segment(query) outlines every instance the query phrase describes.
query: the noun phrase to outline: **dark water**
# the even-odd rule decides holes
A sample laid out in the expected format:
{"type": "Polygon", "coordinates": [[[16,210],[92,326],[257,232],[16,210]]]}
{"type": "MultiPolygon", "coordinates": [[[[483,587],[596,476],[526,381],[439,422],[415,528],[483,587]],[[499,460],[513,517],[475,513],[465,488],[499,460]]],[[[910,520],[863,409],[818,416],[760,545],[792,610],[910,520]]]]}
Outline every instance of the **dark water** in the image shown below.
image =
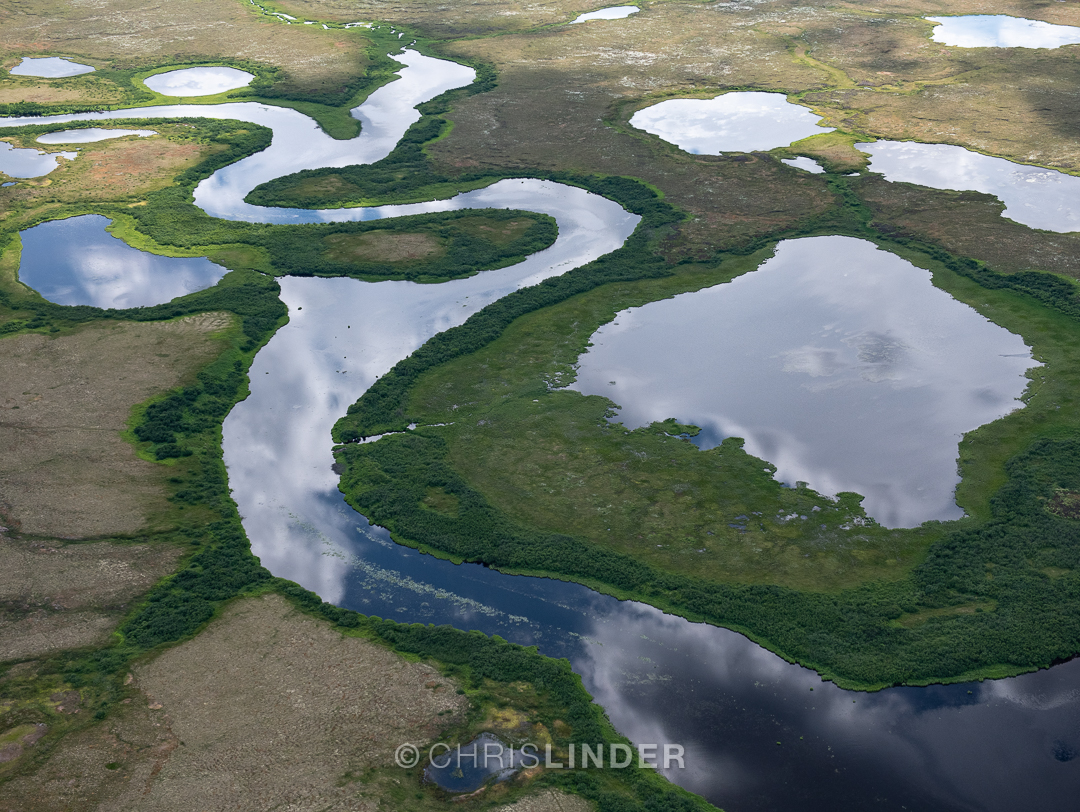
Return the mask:
{"type": "Polygon", "coordinates": [[[685,769],[667,770],[669,778],[730,812],[790,810],[1072,810],[1080,783],[1080,660],[1012,679],[922,688],[894,688],[871,694],[843,691],[807,669],[786,662],[734,632],[684,620],[639,603],[619,601],[572,583],[502,574],[478,565],[454,565],[400,546],[349,508],[336,491],[326,490],[305,520],[309,541],[278,552],[273,571],[296,578],[342,606],[402,622],[449,623],[537,647],[548,656],[567,658],[616,727],[636,743],[677,743],[686,748],[685,769]]]}
{"type": "Polygon", "coordinates": [[[543,750],[538,756],[535,751],[529,750],[524,754],[489,733],[484,733],[471,741],[455,746],[451,749],[440,748],[432,753],[431,763],[424,769],[424,778],[445,790],[457,793],[475,791],[490,780],[506,780],[522,767],[536,766],[543,757],[543,750]]]}

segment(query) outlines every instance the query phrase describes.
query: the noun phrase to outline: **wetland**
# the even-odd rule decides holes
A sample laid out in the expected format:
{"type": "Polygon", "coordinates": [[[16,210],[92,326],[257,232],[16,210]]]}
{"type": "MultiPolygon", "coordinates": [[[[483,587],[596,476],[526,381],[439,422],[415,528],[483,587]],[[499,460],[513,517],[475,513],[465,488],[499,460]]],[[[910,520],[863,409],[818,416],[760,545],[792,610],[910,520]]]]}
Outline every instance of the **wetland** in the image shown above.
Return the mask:
{"type": "MultiPolygon", "coordinates": [[[[226,602],[245,590],[275,588],[318,617],[451,665],[474,647],[494,646],[460,679],[471,697],[533,696],[514,680],[547,679],[563,704],[529,706],[552,732],[572,712],[574,736],[591,736],[600,717],[580,714],[583,685],[630,741],[683,737],[696,768],[666,777],[728,809],[864,807],[1010,809],[1028,802],[1060,809],[1075,785],[1076,663],[1014,677],[1076,653],[1076,532],[1068,506],[1076,489],[1076,286],[1026,259],[1051,243],[1020,224],[1019,273],[958,254],[905,232],[877,230],[870,207],[924,193],[888,181],[991,191],[952,180],[845,178],[837,170],[872,134],[845,133],[825,152],[705,158],[682,155],[631,129],[630,111],[590,144],[633,143],[588,164],[656,182],[570,171],[585,147],[565,151],[562,165],[539,156],[562,135],[536,129],[538,149],[473,165],[475,111],[483,98],[523,87],[509,68],[489,93],[453,96],[453,122],[426,130],[421,154],[349,191],[331,172],[387,160],[412,123],[446,113],[425,100],[468,84],[481,72],[406,50],[398,88],[346,109],[362,124],[360,139],[334,142],[300,111],[253,102],[142,108],[8,121],[46,130],[67,121],[158,119],[161,139],[120,139],[95,149],[167,149],[180,169],[179,116],[218,120],[192,143],[208,161],[180,183],[91,212],[49,195],[49,186],[14,190],[46,208],[13,208],[24,263],[49,211],[92,216],[100,240],[107,211],[120,235],[154,254],[199,254],[233,269],[210,288],[109,317],[167,321],[200,311],[232,314],[206,327],[231,349],[169,393],[135,410],[127,437],[146,463],[169,467],[172,521],[189,521],[193,563],[123,623],[126,650],[184,639],[199,663],[226,622],[238,623],[226,602]],[[793,245],[823,245],[817,265],[788,265],[805,303],[773,318],[811,337],[761,348],[780,379],[857,387],[925,389],[923,359],[943,381],[936,413],[965,413],[972,423],[942,429],[955,435],[1002,415],[972,434],[928,443],[961,472],[936,477],[937,519],[968,518],[926,524],[859,484],[835,483],[768,457],[752,434],[667,408],[630,419],[636,403],[610,396],[629,376],[589,365],[639,317],[686,301],[706,302],[696,319],[676,312],[675,323],[710,330],[760,316],[721,297],[781,270],[793,245]],[[827,273],[859,268],[856,281],[879,309],[845,323],[810,308],[813,267],[844,308],[860,297],[827,273]],[[569,660],[581,683],[540,656],[489,638],[409,624],[437,623],[498,636],[569,660]],[[412,172],[443,185],[440,199],[402,202],[398,184],[412,172]],[[481,236],[492,249],[480,263],[439,264],[481,236]],[[697,181],[681,198],[664,172],[627,171],[635,159],[697,181]],[[319,198],[318,210],[287,201],[301,187],[319,198]],[[701,208],[710,197],[727,201],[719,214],[701,208]],[[771,204],[770,188],[783,189],[786,209],[771,204]],[[876,272],[897,274],[886,296],[876,272]]],[[[99,313],[47,304],[17,286],[5,276],[4,330],[52,335],[99,313]]],[[[641,802],[641,809],[704,808],[704,801],[644,784],[595,787],[579,775],[564,783],[600,804],[641,802]]],[[[664,350],[642,325],[657,377],[641,389],[653,397],[678,368],[664,358],[691,356],[688,380],[710,366],[696,346],[664,350]]],[[[137,677],[183,710],[188,699],[169,680],[188,666],[179,654],[137,677]]],[[[702,10],[669,4],[645,8],[624,24],[563,27],[579,38],[702,10]]],[[[264,614],[229,649],[283,622],[264,614]]],[[[58,190],[87,163],[88,152],[56,173],[58,190]]],[[[458,732],[464,740],[499,727],[495,716],[458,732]]],[[[396,809],[444,802],[395,795],[396,809]]],[[[8,242],[2,267],[13,275],[18,243],[8,242]]],[[[382,791],[403,776],[366,773],[382,791]]],[[[786,303],[763,283],[757,300],[786,303]]],[[[887,166],[885,150],[871,156],[871,173],[887,166]]]]}

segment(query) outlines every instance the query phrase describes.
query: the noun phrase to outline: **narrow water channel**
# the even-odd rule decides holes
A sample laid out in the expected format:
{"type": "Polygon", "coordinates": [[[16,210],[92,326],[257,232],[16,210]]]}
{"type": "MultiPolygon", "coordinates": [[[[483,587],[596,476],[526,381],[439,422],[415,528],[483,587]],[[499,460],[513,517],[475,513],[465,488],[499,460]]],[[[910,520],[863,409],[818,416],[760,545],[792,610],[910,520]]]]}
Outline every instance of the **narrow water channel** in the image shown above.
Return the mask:
{"type": "Polygon", "coordinates": [[[679,742],[687,748],[686,770],[669,770],[669,778],[730,811],[861,809],[977,810],[1070,809],[1080,774],[1080,661],[1014,679],[944,687],[890,689],[871,695],[843,691],[730,631],[684,620],[639,603],[618,601],[575,584],[499,573],[477,565],[457,565],[402,547],[343,502],[332,470],[330,427],[374,380],[430,337],[516,288],[566,271],[621,245],[637,221],[615,204],[577,189],[535,180],[503,181],[484,190],[429,204],[326,211],[263,209],[242,202],[257,184],[300,169],[369,162],[385,155],[417,115],[411,106],[471,80],[470,70],[406,51],[401,80],[357,109],[365,131],[354,141],[334,142],[299,112],[255,104],[189,105],[18,121],[28,123],[187,115],[252,121],[275,128],[274,142],[267,150],[220,171],[197,187],[196,202],[213,216],[267,222],[354,220],[477,206],[501,206],[551,213],[560,223],[559,241],[519,265],[439,285],[302,278],[280,280],[291,320],[256,357],[251,371],[252,393],[225,422],[224,445],[230,483],[255,552],[272,572],[300,583],[339,605],[405,622],[447,623],[538,646],[548,656],[567,657],[619,730],[637,742],[679,742]]]}

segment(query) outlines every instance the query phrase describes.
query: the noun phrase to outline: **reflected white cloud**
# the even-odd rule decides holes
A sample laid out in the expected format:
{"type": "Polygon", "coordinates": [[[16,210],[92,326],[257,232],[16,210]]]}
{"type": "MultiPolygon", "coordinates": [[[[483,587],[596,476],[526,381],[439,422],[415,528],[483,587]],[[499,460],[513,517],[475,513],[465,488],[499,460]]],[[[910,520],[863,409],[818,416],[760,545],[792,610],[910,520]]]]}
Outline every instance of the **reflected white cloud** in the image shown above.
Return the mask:
{"type": "Polygon", "coordinates": [[[856,148],[872,156],[869,170],[882,173],[888,181],[912,183],[939,189],[978,191],[994,195],[1007,205],[1002,215],[1030,227],[1059,232],[1080,231],[1080,178],[1050,169],[1013,163],[1004,159],[983,155],[954,145],[879,141],[871,143],[857,143],[856,148]]]}
{"type": "Polygon", "coordinates": [[[636,112],[630,119],[631,124],[678,146],[689,153],[717,155],[724,152],[747,152],[781,147],[813,135],[833,131],[818,124],[819,117],[806,108],[792,103],[782,94],[762,92],[737,91],[723,94],[712,99],[678,99],[665,101],[636,112]]]}
{"type": "Polygon", "coordinates": [[[95,71],[93,67],[74,62],[69,59],[61,57],[24,57],[19,64],[12,68],[8,73],[18,76],[31,76],[45,78],[61,78],[79,75],[95,71]]]}
{"type": "Polygon", "coordinates": [[[640,604],[625,602],[615,616],[595,620],[586,633],[596,644],[583,647],[573,665],[618,729],[635,742],[669,741],[686,745],[688,769],[669,773],[679,784],[725,808],[773,809],[768,800],[777,780],[791,788],[782,795],[792,809],[862,809],[889,799],[884,808],[1002,810],[1055,807],[1078,775],[1080,747],[1080,707],[1075,688],[1080,661],[1015,679],[923,688],[892,688],[872,694],[845,692],[806,669],[786,662],[735,632],[686,622],[640,604]]]}
{"type": "Polygon", "coordinates": [[[955,505],[957,443],[962,434],[1012,411],[1028,382],[1023,373],[1035,364],[1022,340],[931,285],[930,273],[867,242],[845,237],[818,237],[780,242],[775,257],[733,282],[623,311],[591,337],[593,345],[580,359],[575,390],[610,398],[621,407],[617,419],[630,428],[673,417],[702,427],[709,447],[728,435],[745,438],[747,451],[774,464],[781,482],[805,481],[824,494],[853,490],[864,495],[866,512],[887,526],[913,526],[927,520],[956,518],[962,514],[955,505]]]}
{"type": "Polygon", "coordinates": [[[815,174],[820,174],[825,172],[824,168],[814,160],[808,157],[801,156],[791,159],[781,159],[781,163],[815,174]]]}
{"type": "Polygon", "coordinates": [[[19,272],[20,281],[37,291],[50,301],[65,305],[87,305],[117,309],[155,305],[215,284],[227,273],[226,269],[203,258],[178,258],[156,255],[133,248],[107,232],[108,218],[98,215],[84,215],[67,219],[47,222],[21,232],[22,250],[19,272]]]}
{"type": "Polygon", "coordinates": [[[929,21],[938,23],[933,30],[931,40],[947,45],[967,48],[990,47],[1010,48],[1015,47],[1053,49],[1066,45],[1080,43],[1080,27],[1057,25],[1040,21],[1001,15],[969,15],[965,16],[927,17],[929,21]]]}
{"type": "Polygon", "coordinates": [[[144,80],[144,84],[150,89],[163,95],[175,97],[186,97],[210,95],[221,93],[246,86],[254,79],[254,75],[234,68],[216,67],[196,67],[177,70],[156,74],[144,80]]]}
{"type": "MultiPolygon", "coordinates": [[[[375,93],[360,139],[335,143],[299,113],[254,104],[157,107],[139,111],[149,117],[200,115],[262,122],[276,129],[271,149],[216,174],[199,187],[200,205],[216,216],[280,222],[362,219],[473,206],[501,206],[550,212],[560,223],[558,243],[517,266],[437,286],[296,278],[282,280],[292,321],[260,352],[251,371],[252,395],[226,421],[225,441],[230,480],[254,548],[271,571],[298,581],[334,603],[407,621],[443,622],[540,645],[545,654],[569,657],[619,729],[636,741],[669,740],[687,744],[688,771],[670,777],[730,808],[776,807],[779,798],[803,809],[865,808],[887,791],[892,798],[916,799],[907,808],[929,809],[926,798],[959,797],[972,785],[985,784],[986,809],[1013,809],[1064,796],[1069,777],[1045,769],[999,770],[992,776],[939,752],[924,737],[934,735],[942,746],[983,754],[988,741],[1007,748],[986,764],[1015,764],[1017,750],[1061,766],[1040,742],[1075,724],[1075,714],[1011,716],[1005,724],[965,714],[964,688],[944,689],[945,701],[933,705],[934,688],[852,697],[736,634],[665,615],[650,607],[605,597],[576,584],[507,575],[473,565],[456,566],[399,546],[343,504],[331,466],[329,427],[372,381],[434,333],[459,323],[489,300],[568,269],[620,245],[637,221],[613,203],[574,189],[537,181],[504,181],[485,190],[426,205],[321,212],[263,209],[242,203],[244,195],[258,183],[298,169],[373,161],[385,155],[417,115],[410,105],[472,78],[470,70],[407,52],[402,79],[375,93]],[[936,713],[946,732],[904,727],[936,713]],[[1018,804],[1019,773],[1038,781],[1018,804]],[[1009,779],[1017,786],[1000,793],[1000,803],[991,796],[1009,779]]],[[[801,375],[807,383],[857,378],[889,354],[889,324],[826,343],[817,339],[784,348],[838,353],[807,361],[819,376],[801,375]]],[[[1074,663],[1050,671],[1076,683],[1074,663]]],[[[129,109],[96,117],[131,118],[129,109]]],[[[769,442],[786,449],[793,441],[774,437],[769,442]]],[[[50,120],[95,120],[92,115],[50,120]]]]}
{"type": "Polygon", "coordinates": [[[47,174],[58,168],[60,156],[73,161],[77,156],[78,152],[64,152],[48,153],[30,148],[16,148],[10,142],[0,141],[0,172],[15,178],[36,178],[47,174]]]}
{"type": "Polygon", "coordinates": [[[511,267],[437,285],[392,281],[373,283],[352,279],[282,278],[282,297],[290,309],[290,320],[256,357],[251,372],[251,396],[234,408],[224,425],[224,450],[230,483],[256,554],[270,571],[292,579],[330,599],[339,594],[343,563],[322,555],[321,539],[304,529],[333,526],[327,511],[336,511],[337,474],[332,471],[331,427],[373,382],[434,335],[459,324],[486,305],[519,288],[565,272],[619,247],[640,220],[612,202],[580,189],[546,181],[505,180],[485,189],[457,196],[445,204],[451,208],[520,208],[549,214],[558,221],[559,235],[554,245],[511,267]],[[290,523],[279,520],[283,514],[294,518],[290,523]]]}
{"type": "Polygon", "coordinates": [[[112,129],[94,128],[84,128],[43,134],[36,139],[39,143],[48,144],[61,144],[90,143],[133,135],[141,137],[148,137],[157,134],[154,130],[116,128],[112,129]]]}
{"type": "Polygon", "coordinates": [[[622,19],[640,11],[640,8],[636,6],[616,6],[582,14],[572,21],[571,24],[586,22],[592,20],[609,20],[622,19]]]}

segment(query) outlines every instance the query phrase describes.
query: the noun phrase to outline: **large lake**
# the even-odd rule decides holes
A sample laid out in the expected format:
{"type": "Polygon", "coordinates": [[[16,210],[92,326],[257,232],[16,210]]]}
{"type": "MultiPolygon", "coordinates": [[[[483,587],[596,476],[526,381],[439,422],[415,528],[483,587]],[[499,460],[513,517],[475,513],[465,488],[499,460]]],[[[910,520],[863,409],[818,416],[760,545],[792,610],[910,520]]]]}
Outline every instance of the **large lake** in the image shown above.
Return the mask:
{"type": "Polygon", "coordinates": [[[953,500],[957,477],[958,440],[962,435],[1019,407],[1028,368],[1036,364],[1023,341],[932,285],[930,273],[861,239],[827,236],[784,241],[759,269],[724,284],[621,312],[591,337],[592,347],[580,357],[575,390],[612,399],[619,407],[617,420],[630,429],[671,418],[702,427],[699,444],[708,449],[730,436],[745,438],[747,452],[777,465],[777,478],[793,486],[800,480],[827,496],[850,490],[864,495],[866,512],[887,527],[912,527],[928,520],[950,520],[963,515],[953,500]]]}
{"type": "MultiPolygon", "coordinates": [[[[360,138],[336,143],[298,112],[249,103],[140,109],[146,117],[201,116],[258,121],[276,129],[271,148],[216,173],[197,188],[197,203],[214,216],[277,222],[365,219],[464,206],[501,205],[553,213],[561,226],[557,244],[512,267],[438,285],[332,279],[283,278],[282,295],[292,318],[257,355],[251,371],[251,396],[233,410],[225,424],[224,443],[230,481],[255,551],[272,573],[295,580],[339,605],[406,622],[447,623],[538,646],[544,654],[567,657],[618,729],[635,741],[683,742],[687,747],[687,768],[668,777],[729,810],[961,810],[1071,809],[1080,779],[1080,662],[1009,680],[943,687],[890,689],[871,695],[843,691],[728,630],[692,623],[638,603],[618,601],[576,584],[504,574],[476,565],[458,565],[401,547],[344,503],[332,470],[330,426],[372,381],[432,334],[460,322],[484,302],[575,266],[620,245],[638,221],[615,204],[576,189],[542,181],[504,181],[490,189],[431,204],[317,212],[263,209],[242,202],[257,183],[310,166],[340,166],[382,158],[417,115],[411,105],[471,80],[471,70],[406,51],[401,80],[373,94],[355,113],[365,124],[360,138]]],[[[133,117],[134,110],[49,118],[53,122],[133,117]]]]}

